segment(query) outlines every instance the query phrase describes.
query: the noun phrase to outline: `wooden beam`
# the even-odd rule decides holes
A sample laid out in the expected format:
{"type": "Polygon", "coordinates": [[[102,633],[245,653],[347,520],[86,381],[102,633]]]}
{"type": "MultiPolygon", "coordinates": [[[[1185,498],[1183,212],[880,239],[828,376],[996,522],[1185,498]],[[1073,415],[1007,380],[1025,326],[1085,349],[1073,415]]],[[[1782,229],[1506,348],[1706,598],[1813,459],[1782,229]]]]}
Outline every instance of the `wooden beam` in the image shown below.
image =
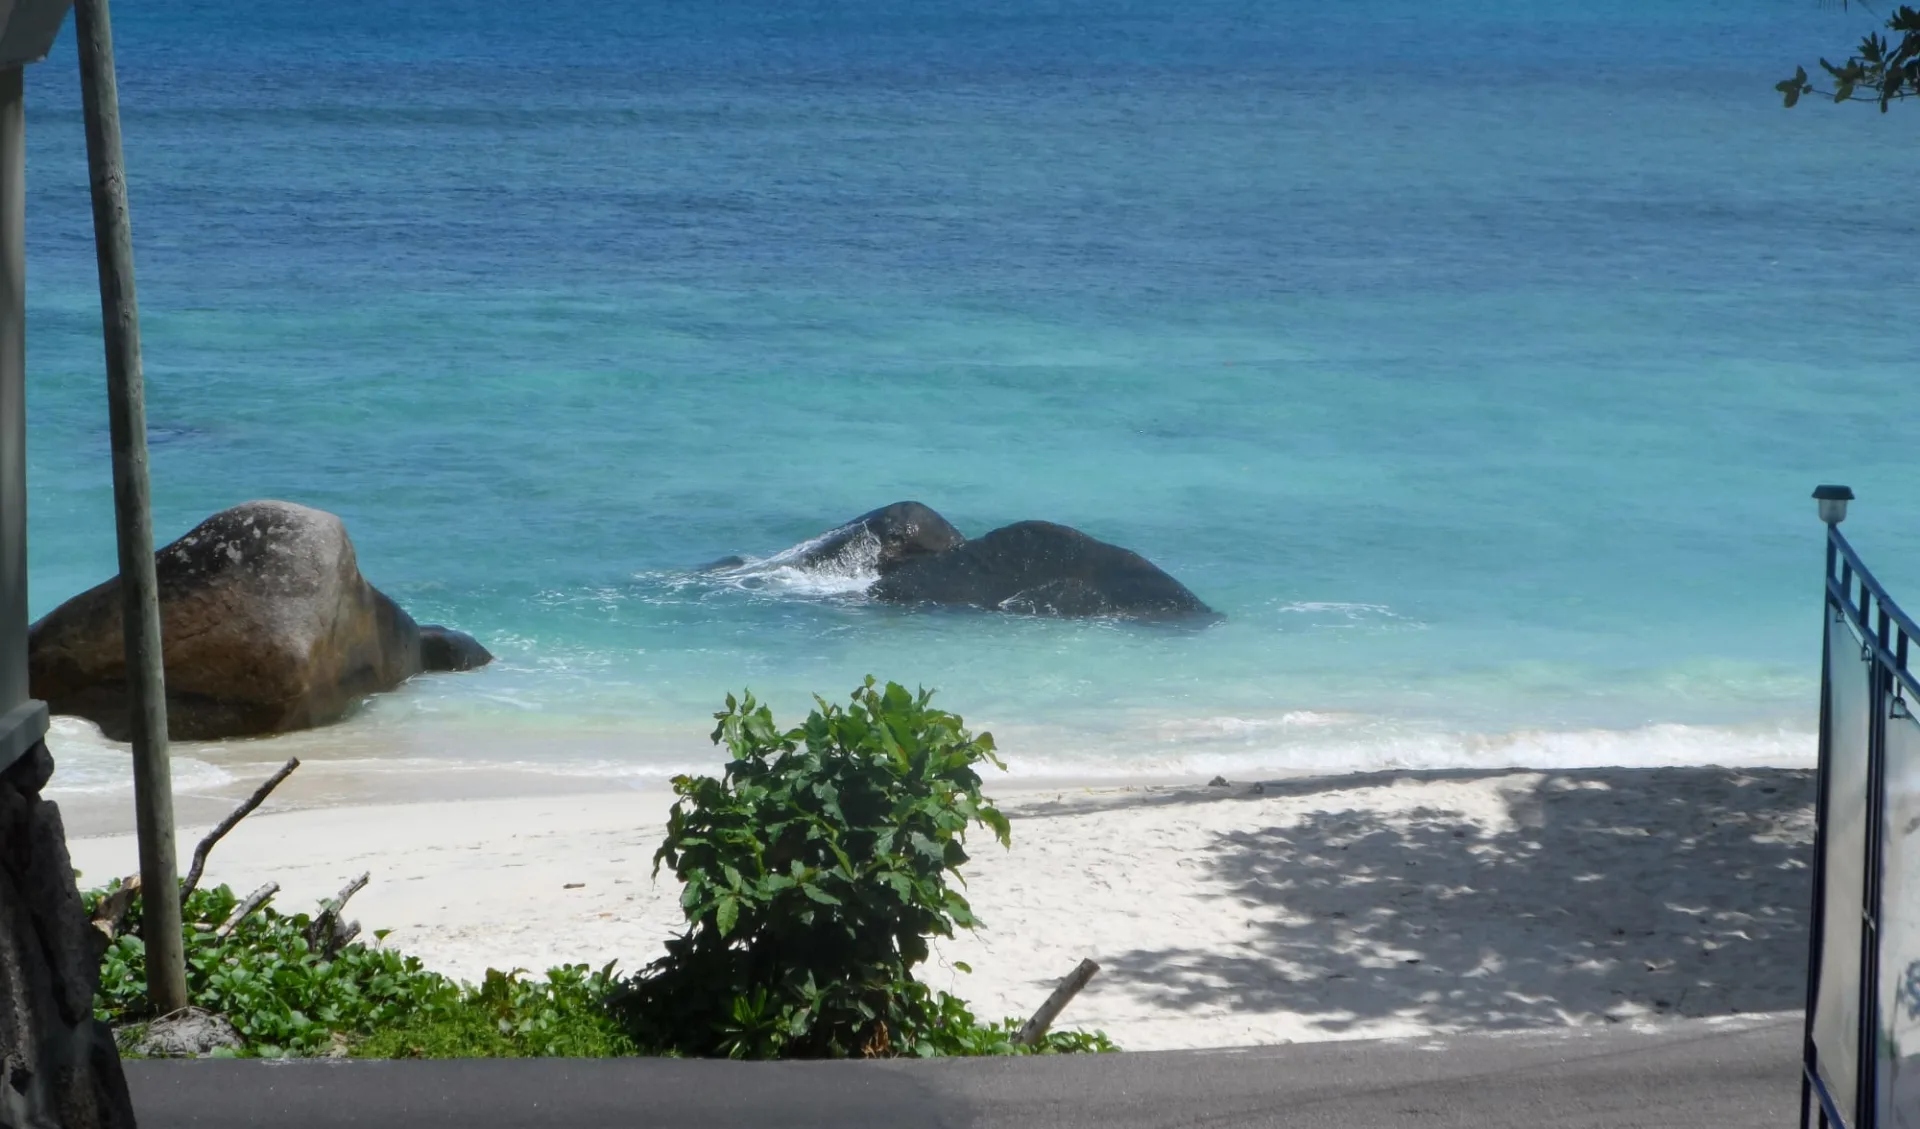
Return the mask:
{"type": "Polygon", "coordinates": [[[144,391],[131,236],[108,0],[78,0],[74,3],[103,323],[112,453],[115,512],[131,714],[136,818],[142,879],[142,926],[150,1001],[155,1014],[167,1014],[187,1006],[161,639],[151,513],[144,391]]]}

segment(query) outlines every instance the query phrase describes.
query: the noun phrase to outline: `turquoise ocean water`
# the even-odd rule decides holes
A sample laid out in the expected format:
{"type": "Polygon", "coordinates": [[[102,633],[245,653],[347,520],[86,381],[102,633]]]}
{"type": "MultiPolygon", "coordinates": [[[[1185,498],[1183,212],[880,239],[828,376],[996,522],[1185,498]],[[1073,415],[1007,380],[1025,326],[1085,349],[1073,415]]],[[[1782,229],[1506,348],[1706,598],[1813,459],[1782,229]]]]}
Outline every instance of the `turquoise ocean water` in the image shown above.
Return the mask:
{"type": "MultiPolygon", "coordinates": [[[[1800,0],[1316,4],[1243,0],[765,0],[627,5],[470,3],[261,5],[208,1],[120,8],[116,25],[150,393],[156,530],[168,541],[212,511],[255,497],[289,498],[343,515],[368,577],[417,615],[473,631],[500,656],[484,673],[422,680],[296,747],[373,767],[439,759],[641,779],[712,761],[707,718],[726,692],[750,686],[788,716],[868,674],[938,687],[947,706],[996,731],[1016,773],[1106,776],[1419,766],[1808,762],[1814,721],[1820,545],[1810,487],[1844,480],[1862,494],[1848,531],[1892,581],[1920,593],[1913,258],[1916,111],[1779,105],[1772,81],[1855,42],[1872,17],[1800,0]],[[1040,516],[1143,551],[1227,616],[1205,631],[917,612],[871,606],[833,577],[703,580],[692,568],[727,553],[770,554],[870,508],[911,497],[973,532],[1040,516]]],[[[31,582],[35,615],[113,572],[112,491],[72,29],[29,78],[31,582]]],[[[108,788],[125,776],[120,752],[65,724],[67,786],[108,788]]],[[[292,745],[179,748],[185,785],[292,745]]]]}

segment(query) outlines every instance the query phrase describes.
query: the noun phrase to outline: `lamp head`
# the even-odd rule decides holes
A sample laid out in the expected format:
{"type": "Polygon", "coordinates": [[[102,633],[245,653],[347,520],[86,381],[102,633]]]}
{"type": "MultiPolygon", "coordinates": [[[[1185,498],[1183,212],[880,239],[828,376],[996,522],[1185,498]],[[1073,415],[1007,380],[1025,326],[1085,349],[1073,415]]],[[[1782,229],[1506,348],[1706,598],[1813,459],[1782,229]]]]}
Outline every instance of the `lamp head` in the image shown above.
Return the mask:
{"type": "Polygon", "coordinates": [[[1820,485],[1813,493],[1813,498],[1817,501],[1820,520],[1829,525],[1836,525],[1845,520],[1849,501],[1855,496],[1849,487],[1842,485],[1820,485]]]}

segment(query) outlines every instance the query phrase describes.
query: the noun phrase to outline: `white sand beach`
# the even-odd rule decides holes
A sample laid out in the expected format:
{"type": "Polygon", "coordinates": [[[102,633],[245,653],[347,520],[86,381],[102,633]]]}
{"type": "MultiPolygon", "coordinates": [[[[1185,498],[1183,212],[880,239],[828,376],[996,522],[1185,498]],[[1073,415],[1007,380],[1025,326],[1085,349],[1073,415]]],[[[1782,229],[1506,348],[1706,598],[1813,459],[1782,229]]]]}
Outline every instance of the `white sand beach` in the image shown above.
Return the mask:
{"type": "MultiPolygon", "coordinates": [[[[943,945],[927,979],[972,1001],[983,1015],[1027,1015],[1083,956],[1103,967],[1059,1025],[1103,1029],[1126,1049],[1207,1047],[1792,1011],[1802,1006],[1813,785],[1808,770],[1670,768],[1554,771],[1384,773],[1227,786],[1058,787],[997,793],[1014,826],[1011,851],[975,835],[967,891],[984,927],[943,945]]],[[[645,964],[680,923],[674,878],[649,876],[670,795],[635,790],[301,808],[294,787],[245,820],[213,853],[208,879],[243,891],[276,880],[283,911],[304,910],[364,870],[373,877],[348,914],[433,967],[470,980],[489,967],[541,969],[558,962],[645,964]]],[[[89,886],[137,869],[135,842],[99,812],[71,820],[73,860],[89,886]]],[[[197,804],[179,838],[182,867],[219,805],[197,804]]]]}

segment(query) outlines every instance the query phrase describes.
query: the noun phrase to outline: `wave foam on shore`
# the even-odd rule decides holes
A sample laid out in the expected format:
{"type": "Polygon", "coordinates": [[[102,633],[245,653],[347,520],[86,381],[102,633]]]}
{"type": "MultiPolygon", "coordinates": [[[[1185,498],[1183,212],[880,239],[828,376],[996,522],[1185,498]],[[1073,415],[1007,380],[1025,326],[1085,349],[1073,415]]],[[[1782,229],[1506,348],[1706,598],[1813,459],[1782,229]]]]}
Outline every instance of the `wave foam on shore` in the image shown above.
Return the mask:
{"type": "MultiPolygon", "coordinates": [[[[1389,770],[1551,770],[1701,766],[1808,768],[1817,757],[1815,734],[1777,725],[1742,727],[1659,724],[1630,729],[1520,730],[1504,733],[1452,732],[1339,712],[1291,711],[1268,717],[1229,716],[1148,720],[1107,732],[983,721],[974,728],[992,732],[1008,767],[1007,784],[1059,779],[1106,784],[1226,777],[1239,780],[1389,770]]],[[[663,786],[674,774],[718,772],[725,759],[700,730],[683,733],[542,717],[507,724],[495,719],[426,715],[403,718],[359,718],[334,727],[271,738],[174,745],[173,776],[177,793],[221,795],[290,756],[360,779],[371,789],[382,775],[449,776],[465,773],[503,772],[551,778],[555,788],[616,781],[628,786],[663,786]]],[[[128,746],[105,739],[96,727],[77,718],[56,718],[49,739],[58,763],[54,795],[106,797],[131,790],[128,746]]]]}

